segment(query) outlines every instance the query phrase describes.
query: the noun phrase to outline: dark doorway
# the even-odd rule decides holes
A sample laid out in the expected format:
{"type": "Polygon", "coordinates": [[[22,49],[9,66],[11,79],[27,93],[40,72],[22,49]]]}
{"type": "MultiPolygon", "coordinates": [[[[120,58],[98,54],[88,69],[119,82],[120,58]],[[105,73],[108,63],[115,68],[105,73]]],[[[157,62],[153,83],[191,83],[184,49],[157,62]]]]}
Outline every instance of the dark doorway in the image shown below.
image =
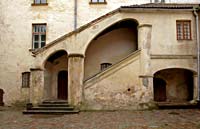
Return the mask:
{"type": "Polygon", "coordinates": [[[0,106],[3,106],[4,105],[3,100],[3,96],[4,92],[3,89],[0,89],[0,106]]]}
{"type": "Polygon", "coordinates": [[[166,101],[166,97],[167,99],[166,94],[166,82],[162,79],[158,78],[154,78],[153,80],[154,88],[154,101],[159,101],[157,102],[166,101]]]}
{"type": "Polygon", "coordinates": [[[66,71],[60,71],[58,74],[58,99],[67,100],[68,98],[68,72],[66,71]]]}

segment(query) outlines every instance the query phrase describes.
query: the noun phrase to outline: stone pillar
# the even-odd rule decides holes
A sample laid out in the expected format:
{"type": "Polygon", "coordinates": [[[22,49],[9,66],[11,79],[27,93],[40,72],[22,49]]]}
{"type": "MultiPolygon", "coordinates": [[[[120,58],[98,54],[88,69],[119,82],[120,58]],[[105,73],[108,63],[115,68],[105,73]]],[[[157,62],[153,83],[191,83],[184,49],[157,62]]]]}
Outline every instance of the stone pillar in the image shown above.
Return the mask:
{"type": "Polygon", "coordinates": [[[153,76],[150,76],[146,75],[148,76],[142,75],[144,76],[139,76],[141,81],[141,85],[145,87],[147,91],[146,93],[148,94],[149,98],[149,100],[154,100],[154,93],[153,89],[154,91],[153,86],[153,76]]]}
{"type": "Polygon", "coordinates": [[[31,102],[34,106],[35,105],[42,102],[43,101],[44,85],[44,71],[40,69],[36,69],[38,68],[34,69],[31,69],[31,73],[30,88],[30,104],[31,102]]]}
{"type": "Polygon", "coordinates": [[[196,73],[194,76],[193,74],[193,100],[197,100],[198,98],[198,77],[196,73]]]}
{"type": "Polygon", "coordinates": [[[80,106],[81,103],[83,98],[83,85],[84,69],[84,56],[81,54],[69,54],[68,59],[68,75],[69,83],[68,81],[69,91],[69,103],[75,106],[80,106]]]}
{"type": "Polygon", "coordinates": [[[151,34],[152,26],[147,24],[143,24],[145,25],[140,25],[138,28],[138,49],[141,50],[141,58],[140,56],[141,60],[140,65],[141,66],[140,71],[141,71],[141,75],[151,75],[150,59],[150,55],[151,41],[151,34]]]}
{"type": "Polygon", "coordinates": [[[153,76],[151,72],[151,61],[150,54],[151,42],[151,38],[152,26],[148,24],[143,24],[138,27],[138,49],[141,50],[140,59],[140,75],[141,81],[140,81],[142,86],[146,87],[148,94],[150,100],[153,100],[153,76]]]}

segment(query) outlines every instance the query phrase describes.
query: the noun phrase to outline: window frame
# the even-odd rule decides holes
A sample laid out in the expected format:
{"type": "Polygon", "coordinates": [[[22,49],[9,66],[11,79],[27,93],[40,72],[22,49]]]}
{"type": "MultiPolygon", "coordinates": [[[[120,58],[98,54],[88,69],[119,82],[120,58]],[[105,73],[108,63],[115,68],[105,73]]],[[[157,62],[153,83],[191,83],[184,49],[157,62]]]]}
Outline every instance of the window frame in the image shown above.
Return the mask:
{"type": "Polygon", "coordinates": [[[178,41],[183,40],[192,40],[192,36],[191,25],[191,20],[176,20],[176,36],[177,40],[180,40],[178,41]],[[186,22],[188,26],[189,24],[189,35],[190,35],[188,39],[186,35],[185,37],[185,33],[186,33],[184,29],[184,25],[186,22]],[[181,24],[182,29],[181,34],[183,35],[182,38],[179,38],[178,34],[179,36],[178,28],[178,24],[181,24]]]}
{"type": "Polygon", "coordinates": [[[105,0],[102,2],[101,2],[98,0],[97,1],[97,2],[92,1],[94,0],[90,0],[90,4],[107,4],[107,1],[105,0]]]}
{"type": "Polygon", "coordinates": [[[112,66],[112,63],[111,63],[105,62],[107,63],[101,63],[100,66],[100,70],[103,71],[112,66]]]}
{"type": "Polygon", "coordinates": [[[23,72],[22,75],[22,88],[30,88],[30,72],[23,72]]]}
{"type": "Polygon", "coordinates": [[[46,32],[47,28],[47,24],[45,23],[33,23],[32,26],[32,49],[38,49],[44,47],[46,44],[47,30],[46,32]],[[45,32],[34,32],[34,27],[38,25],[39,26],[45,26],[45,32]],[[38,39],[39,37],[38,44],[38,48],[35,48],[35,39],[34,39],[36,34],[40,35],[39,36],[38,39]],[[44,46],[41,45],[43,41],[41,39],[41,35],[45,35],[45,37],[44,46]]]}
{"type": "Polygon", "coordinates": [[[40,1],[40,3],[36,3],[36,0],[33,0],[33,3],[30,5],[34,6],[47,5],[48,5],[48,0],[46,0],[46,3],[42,3],[41,0],[40,1]]]}
{"type": "Polygon", "coordinates": [[[167,1],[163,0],[154,0],[154,3],[165,3],[167,1]]]}

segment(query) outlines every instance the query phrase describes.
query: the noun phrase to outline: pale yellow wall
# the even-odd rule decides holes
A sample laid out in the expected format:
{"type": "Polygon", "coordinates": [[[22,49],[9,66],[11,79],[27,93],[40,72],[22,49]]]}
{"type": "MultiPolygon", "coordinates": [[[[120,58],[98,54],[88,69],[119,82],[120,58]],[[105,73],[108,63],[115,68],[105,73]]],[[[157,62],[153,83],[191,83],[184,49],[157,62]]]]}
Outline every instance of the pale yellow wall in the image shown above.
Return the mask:
{"type": "MultiPolygon", "coordinates": [[[[156,13],[149,14],[141,13],[119,14],[115,15],[109,19],[105,20],[94,27],[94,26],[80,33],[80,35],[74,36],[65,40],[54,48],[52,48],[35,58],[29,50],[32,48],[32,23],[47,23],[47,43],[51,42],[64,34],[73,30],[74,21],[73,10],[74,1],[58,0],[48,0],[48,6],[30,6],[34,2],[31,0],[22,0],[18,1],[8,0],[0,0],[0,29],[1,27],[0,36],[0,86],[5,92],[4,97],[4,101],[9,104],[18,100],[22,100],[25,98],[21,97],[21,73],[25,71],[29,71],[30,68],[35,67],[42,67],[41,64],[43,64],[45,59],[53,52],[58,49],[65,49],[69,52],[74,53],[84,53],[88,45],[97,34],[110,25],[121,19],[128,18],[133,18],[138,20],[140,24],[146,23],[151,24],[153,29],[152,46],[152,53],[160,54],[164,53],[183,54],[195,54],[195,40],[194,27],[193,30],[193,40],[186,43],[184,42],[179,44],[175,39],[175,19],[188,19],[195,20],[192,13],[185,14],[182,12],[176,14],[172,13],[156,13]],[[166,39],[165,34],[169,34],[166,39]],[[166,23],[166,26],[165,26],[161,23],[166,23]],[[163,40],[163,42],[159,41],[163,40]]],[[[146,0],[142,1],[138,0],[133,2],[132,0],[125,1],[123,0],[114,0],[116,1],[107,0],[108,4],[104,5],[89,5],[89,0],[78,2],[78,26],[82,25],[112,10],[117,8],[121,5],[127,5],[146,2],[146,0]]],[[[193,20],[192,27],[195,25],[193,20]]]]}
{"type": "Polygon", "coordinates": [[[99,5],[95,4],[88,4],[90,0],[84,0],[78,3],[78,26],[84,25],[86,23],[94,19],[98,18],[98,17],[107,13],[111,11],[120,7],[121,6],[126,6],[136,4],[141,4],[148,3],[151,1],[149,0],[133,0],[135,1],[131,0],[106,0],[107,4],[103,4],[99,5]]]}
{"type": "Polygon", "coordinates": [[[163,70],[161,69],[176,68],[182,68],[187,69],[194,72],[197,71],[197,64],[196,59],[186,58],[182,58],[184,57],[176,59],[171,58],[173,59],[152,59],[151,62],[151,71],[152,75],[158,71],[163,70]]]}
{"type": "MultiPolygon", "coordinates": [[[[195,48],[196,39],[193,13],[191,12],[178,12],[174,14],[175,12],[158,11],[146,12],[138,12],[136,9],[135,12],[123,12],[114,14],[106,19],[104,19],[98,22],[84,30],[74,35],[65,38],[47,50],[44,51],[37,55],[38,63],[37,61],[38,67],[53,51],[61,49],[65,49],[69,54],[74,53],[85,54],[87,59],[87,49],[93,39],[101,32],[110,26],[114,24],[119,21],[126,19],[136,19],[141,27],[137,28],[140,29],[145,23],[152,27],[151,36],[149,43],[150,43],[150,51],[148,54],[150,61],[148,65],[148,71],[150,77],[159,70],[167,68],[180,68],[191,69],[192,71],[196,71],[196,61],[195,57],[196,53],[195,48]],[[181,19],[186,19],[192,21],[192,40],[187,42],[185,41],[180,42],[176,40],[176,21],[181,19]],[[166,23],[166,18],[169,18],[166,23]],[[180,49],[180,45],[183,49],[180,49]]],[[[94,80],[90,82],[90,80],[84,84],[85,90],[83,91],[85,99],[84,101],[86,108],[93,109],[130,109],[147,108],[148,104],[144,105],[153,99],[152,89],[153,85],[152,80],[146,81],[148,80],[144,79],[138,77],[144,74],[140,71],[145,71],[145,67],[141,67],[141,63],[143,60],[138,60],[133,62],[119,70],[119,69],[114,72],[105,73],[105,75],[94,77],[94,80]],[[126,96],[126,92],[125,92],[130,85],[135,85],[134,87],[138,91],[126,96]],[[134,76],[130,75],[130,74],[134,73],[134,76]],[[144,85],[143,83],[149,83],[144,85]],[[147,85],[148,88],[144,86],[147,85]]],[[[93,52],[90,56],[94,54],[93,52]]]]}
{"type": "Polygon", "coordinates": [[[73,16],[72,11],[68,11],[68,9],[73,10],[72,3],[74,1],[58,0],[49,0],[49,6],[31,6],[33,0],[22,0],[18,1],[8,0],[1,0],[0,7],[1,8],[0,13],[0,26],[1,30],[0,35],[0,49],[1,47],[0,54],[0,87],[5,90],[4,99],[7,105],[18,100],[23,100],[23,97],[20,97],[21,87],[21,73],[25,71],[29,71],[29,70],[34,64],[32,55],[29,51],[32,47],[32,23],[47,23],[47,43],[68,32],[73,29],[73,16]]]}
{"type": "Polygon", "coordinates": [[[140,84],[139,76],[140,72],[140,56],[136,54],[132,56],[128,59],[124,61],[118,66],[113,68],[112,67],[110,71],[103,73],[100,77],[96,77],[86,82],[84,86],[84,94],[85,98],[84,101],[86,110],[87,108],[97,110],[103,109],[105,110],[126,109],[136,109],[149,108],[147,107],[140,107],[140,103],[144,103],[148,102],[152,99],[149,95],[148,88],[145,87],[140,84]],[[127,90],[130,89],[130,91],[127,90]]]}
{"type": "Polygon", "coordinates": [[[124,58],[131,53],[137,49],[137,34],[131,29],[126,28],[122,28],[120,29],[116,29],[108,33],[107,33],[100,37],[95,40],[92,41],[87,49],[85,57],[85,74],[84,78],[87,79],[92,76],[96,74],[101,71],[100,66],[100,64],[105,63],[109,63],[114,64],[124,58]]]}
{"type": "Polygon", "coordinates": [[[127,19],[134,19],[138,21],[139,25],[145,24],[149,24],[152,25],[152,32],[151,45],[150,54],[153,55],[195,55],[196,53],[196,42],[195,23],[195,19],[192,12],[178,11],[179,12],[169,11],[170,12],[162,11],[156,11],[144,12],[146,11],[141,12],[137,10],[131,12],[125,13],[127,12],[118,13],[114,14],[108,18],[107,18],[95,23],[95,24],[80,32],[78,34],[67,37],[60,41],[60,43],[57,43],[46,51],[45,51],[38,55],[37,60],[38,58],[37,66],[41,66],[41,65],[48,56],[52,53],[57,50],[64,49],[69,53],[76,53],[85,54],[87,48],[91,42],[97,35],[110,26],[122,20],[127,19]],[[192,26],[192,40],[188,40],[178,41],[176,38],[176,20],[180,20],[182,19],[187,20],[191,20],[192,26]]]}

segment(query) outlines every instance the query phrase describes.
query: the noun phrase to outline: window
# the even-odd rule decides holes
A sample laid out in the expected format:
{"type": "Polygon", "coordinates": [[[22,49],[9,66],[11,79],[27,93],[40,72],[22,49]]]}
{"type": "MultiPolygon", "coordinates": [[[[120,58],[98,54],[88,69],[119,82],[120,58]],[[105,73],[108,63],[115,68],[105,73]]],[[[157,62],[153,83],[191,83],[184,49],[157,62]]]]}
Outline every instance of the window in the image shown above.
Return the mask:
{"type": "Polygon", "coordinates": [[[109,63],[102,63],[101,66],[101,70],[105,70],[106,69],[113,64],[109,63]]]}
{"type": "Polygon", "coordinates": [[[106,0],[91,0],[91,2],[89,3],[95,4],[106,3],[106,0]]]}
{"type": "Polygon", "coordinates": [[[181,21],[176,21],[177,36],[177,40],[191,40],[191,21],[183,21],[179,20],[181,21]]]}
{"type": "Polygon", "coordinates": [[[164,3],[166,1],[164,0],[156,0],[153,2],[158,3],[164,3]]]}
{"type": "Polygon", "coordinates": [[[30,86],[30,72],[26,72],[22,73],[22,88],[29,88],[30,86]]]}
{"type": "Polygon", "coordinates": [[[46,4],[47,2],[47,0],[34,0],[34,4],[46,4]]]}
{"type": "Polygon", "coordinates": [[[33,31],[32,36],[33,40],[32,38],[33,42],[33,49],[41,48],[41,47],[45,46],[46,42],[46,24],[33,24],[33,31]]]}

